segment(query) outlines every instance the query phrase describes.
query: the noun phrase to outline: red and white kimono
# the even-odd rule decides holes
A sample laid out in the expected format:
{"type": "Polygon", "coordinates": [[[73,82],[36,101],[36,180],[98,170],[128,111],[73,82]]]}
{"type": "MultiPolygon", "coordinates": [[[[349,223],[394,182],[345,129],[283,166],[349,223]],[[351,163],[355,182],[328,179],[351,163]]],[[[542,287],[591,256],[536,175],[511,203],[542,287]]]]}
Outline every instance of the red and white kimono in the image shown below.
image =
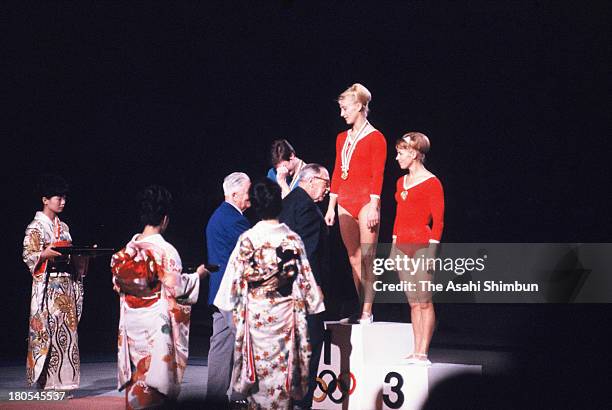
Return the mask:
{"type": "Polygon", "coordinates": [[[182,274],[182,266],[180,257],[176,249],[159,234],[149,236],[137,239],[142,235],[138,234],[120,251],[112,256],[111,267],[113,274],[113,283],[119,287],[118,272],[127,269],[132,279],[145,284],[150,290],[147,295],[136,296],[120,292],[120,315],[118,339],[118,390],[126,389],[127,408],[144,408],[154,406],[177,398],[187,363],[191,305],[198,301],[199,289],[199,274],[182,274]]]}
{"type": "Polygon", "coordinates": [[[303,244],[299,236],[284,224],[271,224],[267,222],[260,222],[251,229],[242,234],[230,258],[214,303],[220,309],[233,311],[236,333],[233,376],[235,390],[247,394],[250,408],[279,409],[289,409],[293,400],[301,398],[307,389],[309,364],[311,349],[308,339],[306,315],[320,313],[325,309],[322,295],[312,274],[303,244]]]}

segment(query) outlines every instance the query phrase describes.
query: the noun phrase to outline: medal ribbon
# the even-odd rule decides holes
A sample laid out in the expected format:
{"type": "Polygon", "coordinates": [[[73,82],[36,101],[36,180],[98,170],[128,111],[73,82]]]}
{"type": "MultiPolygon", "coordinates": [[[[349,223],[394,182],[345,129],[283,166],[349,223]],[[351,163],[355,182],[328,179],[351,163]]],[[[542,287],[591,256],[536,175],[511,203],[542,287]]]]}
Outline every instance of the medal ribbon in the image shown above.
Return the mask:
{"type": "Polygon", "coordinates": [[[302,160],[301,159],[299,165],[295,171],[291,182],[289,186],[289,189],[292,190],[296,184],[297,183],[299,174],[302,169],[305,165],[304,161],[302,160]]]}
{"type": "Polygon", "coordinates": [[[344,143],[341,153],[341,169],[344,173],[348,173],[349,169],[350,162],[358,142],[366,136],[362,134],[366,128],[370,124],[366,120],[361,129],[351,141],[349,131],[347,131],[347,137],[344,143]]]}

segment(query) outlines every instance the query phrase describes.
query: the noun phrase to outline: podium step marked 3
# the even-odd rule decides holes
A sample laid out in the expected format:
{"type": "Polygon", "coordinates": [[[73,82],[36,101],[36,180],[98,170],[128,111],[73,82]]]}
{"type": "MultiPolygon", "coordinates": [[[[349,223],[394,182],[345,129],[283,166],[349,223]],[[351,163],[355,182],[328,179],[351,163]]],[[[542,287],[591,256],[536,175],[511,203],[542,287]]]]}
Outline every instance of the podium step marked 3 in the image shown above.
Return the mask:
{"type": "Polygon", "coordinates": [[[369,410],[378,409],[420,409],[426,399],[430,389],[441,380],[457,374],[467,372],[481,374],[483,368],[478,365],[435,363],[430,367],[408,364],[403,358],[413,352],[413,340],[412,325],[404,323],[376,322],[366,325],[351,325],[334,322],[326,322],[325,340],[318,370],[318,386],[314,392],[313,409],[369,410]]]}

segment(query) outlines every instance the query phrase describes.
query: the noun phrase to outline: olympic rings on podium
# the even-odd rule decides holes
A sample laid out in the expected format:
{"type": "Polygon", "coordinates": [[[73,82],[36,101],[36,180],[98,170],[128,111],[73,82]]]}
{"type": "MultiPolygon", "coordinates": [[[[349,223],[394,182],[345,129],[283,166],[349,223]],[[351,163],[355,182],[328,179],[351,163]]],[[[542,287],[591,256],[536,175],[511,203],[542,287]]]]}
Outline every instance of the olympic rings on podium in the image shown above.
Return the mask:
{"type": "Polygon", "coordinates": [[[356,379],[352,372],[344,372],[337,376],[332,370],[322,370],[316,379],[317,385],[323,394],[319,396],[313,395],[313,400],[316,402],[322,402],[328,397],[333,403],[338,404],[342,403],[347,397],[353,393],[356,387],[356,379]],[[327,375],[331,375],[331,379],[328,383],[322,378],[327,375]],[[332,396],[338,389],[341,394],[339,398],[332,396]],[[348,375],[348,387],[345,380],[348,375]]]}

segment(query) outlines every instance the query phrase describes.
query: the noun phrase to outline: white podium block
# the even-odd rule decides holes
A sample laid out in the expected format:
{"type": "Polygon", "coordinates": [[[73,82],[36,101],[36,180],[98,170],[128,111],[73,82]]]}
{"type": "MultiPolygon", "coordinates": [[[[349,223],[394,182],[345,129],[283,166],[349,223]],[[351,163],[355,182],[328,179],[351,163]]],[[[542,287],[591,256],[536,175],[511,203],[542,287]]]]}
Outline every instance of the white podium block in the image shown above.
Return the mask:
{"type": "Polygon", "coordinates": [[[413,352],[413,336],[411,324],[383,322],[377,322],[367,325],[351,325],[334,322],[326,322],[326,338],[322,352],[318,370],[318,385],[314,393],[313,402],[313,409],[371,410],[376,409],[419,409],[426,399],[430,389],[439,381],[461,372],[472,372],[481,373],[481,366],[437,363],[429,367],[407,364],[402,358],[413,352]]]}

